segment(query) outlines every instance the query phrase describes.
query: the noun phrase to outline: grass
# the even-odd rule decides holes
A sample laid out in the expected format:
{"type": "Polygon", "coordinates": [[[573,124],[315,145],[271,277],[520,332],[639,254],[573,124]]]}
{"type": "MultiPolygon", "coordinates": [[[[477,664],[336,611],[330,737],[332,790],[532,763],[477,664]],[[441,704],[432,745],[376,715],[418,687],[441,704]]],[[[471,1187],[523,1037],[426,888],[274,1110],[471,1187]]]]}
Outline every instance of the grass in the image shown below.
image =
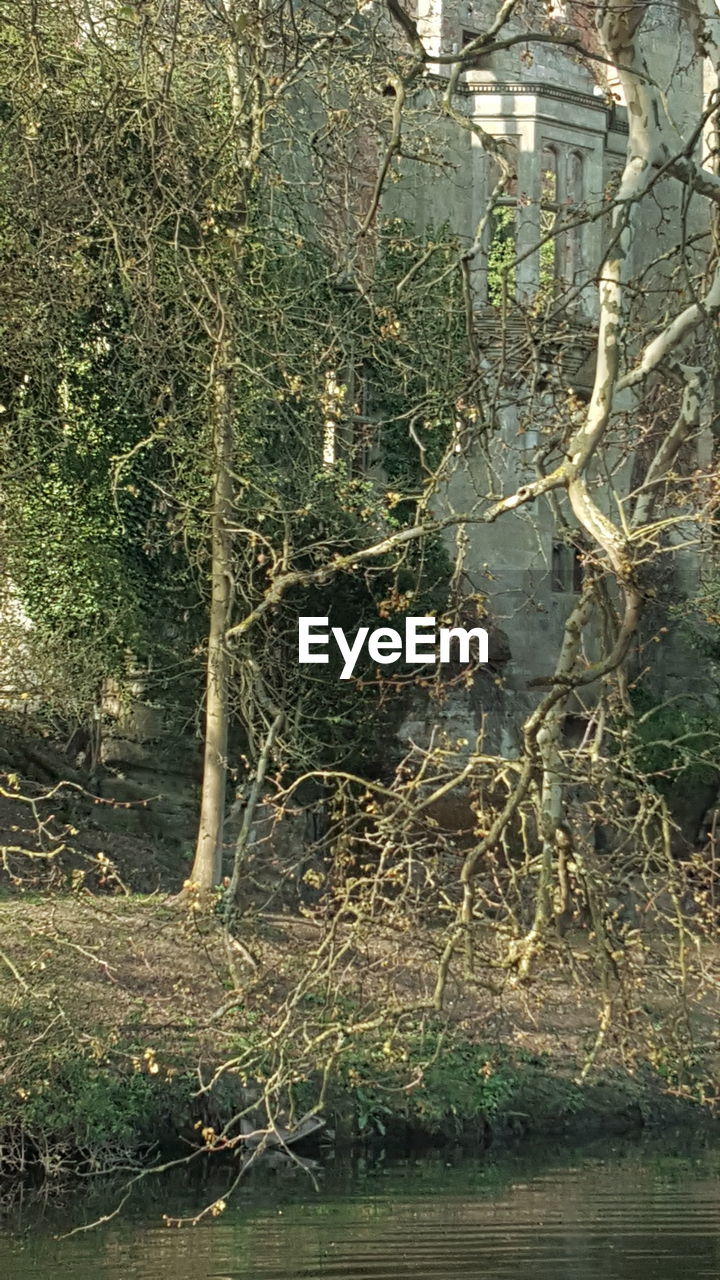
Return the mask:
{"type": "Polygon", "coordinates": [[[87,894],[6,898],[0,902],[0,1061],[0,1162],[17,1173],[21,1157],[46,1177],[62,1177],[71,1170],[111,1168],[197,1139],[197,1126],[217,1132],[241,1106],[245,1084],[274,1069],[280,1051],[293,1084],[284,1098],[298,1115],[317,1105],[322,1065],[329,1069],[322,1103],[341,1133],[373,1139],[422,1137],[483,1145],[491,1133],[594,1133],[605,1127],[629,1128],[667,1111],[660,1078],[637,1064],[629,1073],[611,1053],[589,1086],[575,1084],[578,1069],[597,1032],[597,1010],[590,998],[550,966],[532,986],[507,985],[500,999],[482,985],[450,984],[447,1015],[410,1014],[377,1019],[367,1031],[352,1032],[384,1004],[413,1001],[419,1009],[433,988],[434,956],[406,947],[396,966],[387,958],[397,942],[375,929],[369,950],[348,952],[340,992],[331,1001],[322,987],[308,988],[287,1038],[273,1039],[284,998],[307,971],[319,933],[311,921],[276,916],[248,925],[243,937],[255,968],[242,970],[243,989],[229,996],[226,942],[216,916],[171,910],[149,897],[97,897],[87,894]],[[240,1060],[209,1094],[197,1089],[226,1060],[240,1060]],[[303,1044],[303,1037],[333,1046],[324,1056],[303,1044]]]}

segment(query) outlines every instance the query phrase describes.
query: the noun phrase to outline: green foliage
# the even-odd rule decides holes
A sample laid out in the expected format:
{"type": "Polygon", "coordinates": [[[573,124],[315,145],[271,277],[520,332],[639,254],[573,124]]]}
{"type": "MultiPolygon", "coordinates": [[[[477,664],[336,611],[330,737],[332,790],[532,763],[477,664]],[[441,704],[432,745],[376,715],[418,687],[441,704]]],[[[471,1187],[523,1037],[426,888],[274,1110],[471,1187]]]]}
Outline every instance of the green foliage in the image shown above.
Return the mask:
{"type": "Polygon", "coordinates": [[[405,221],[394,219],[381,228],[380,258],[374,287],[375,307],[372,326],[366,340],[371,415],[378,420],[378,442],[381,464],[391,486],[398,488],[396,507],[402,498],[411,501],[436,470],[451,444],[460,412],[474,414],[473,407],[462,400],[468,369],[468,348],[464,299],[458,261],[460,245],[447,227],[431,228],[420,238],[405,221]],[[411,282],[397,290],[411,271],[411,282]]]}
{"type": "Polygon", "coordinates": [[[540,297],[551,295],[556,285],[557,239],[551,235],[557,222],[557,213],[554,206],[558,196],[556,167],[557,157],[553,157],[550,166],[542,171],[540,216],[540,238],[545,241],[539,247],[539,275],[540,297]],[[550,234],[549,240],[544,238],[550,234]]]}
{"type": "Polygon", "coordinates": [[[678,786],[689,787],[712,782],[720,770],[720,745],[715,717],[705,708],[694,706],[686,700],[667,702],[658,701],[647,689],[640,686],[633,691],[632,702],[634,717],[629,726],[632,733],[629,746],[631,767],[640,774],[650,779],[658,790],[666,794],[678,786]]]}
{"type": "Polygon", "coordinates": [[[130,1062],[126,1056],[107,1054],[99,1043],[80,1046],[54,1023],[48,1028],[31,1005],[17,1003],[3,1010],[3,1025],[11,1043],[24,1046],[21,1055],[6,1054],[6,1080],[0,1104],[0,1128],[8,1137],[8,1153],[22,1150],[26,1172],[35,1160],[45,1161],[47,1174],[82,1163],[97,1169],[106,1161],[110,1164],[156,1142],[160,1133],[187,1104],[187,1081],[177,1073],[155,1072],[154,1055],[130,1062]]]}
{"type": "Polygon", "coordinates": [[[513,299],[515,294],[515,266],[517,254],[515,235],[516,216],[514,207],[499,206],[494,209],[492,217],[492,236],[487,259],[488,299],[491,305],[499,307],[513,299]]]}
{"type": "MultiPolygon", "coordinates": [[[[516,268],[517,254],[516,231],[516,208],[500,204],[494,209],[492,217],[492,233],[487,260],[487,280],[488,300],[491,305],[500,308],[514,302],[516,294],[516,268]]],[[[539,233],[542,240],[538,252],[538,288],[535,298],[536,308],[548,302],[557,289],[557,239],[552,234],[557,221],[557,215],[554,209],[541,207],[539,211],[539,233]]]]}
{"type": "Polygon", "coordinates": [[[294,591],[237,649],[235,714],[253,748],[266,725],[255,695],[259,672],[266,695],[295,716],[294,768],[368,758],[398,712],[385,697],[379,718],[373,671],[356,683],[338,684],[333,668],[300,677],[296,660],[297,614],[327,614],[347,631],[372,620],[442,607],[447,561],[440,544],[411,547],[398,557],[379,556],[351,573],[336,574],[333,562],[412,522],[434,472],[451,447],[459,419],[472,424],[478,416],[466,393],[468,359],[465,312],[456,241],[444,227],[421,238],[398,220],[382,226],[377,271],[357,289],[338,288],[336,228],[310,212],[274,155],[271,130],[250,175],[231,144],[231,101],[223,58],[214,60],[215,40],[200,35],[192,11],[179,25],[172,81],[150,59],[140,75],[137,44],[146,32],[122,24],[109,44],[78,41],[67,54],[62,18],[43,18],[43,39],[58,54],[42,91],[15,83],[16,50],[0,59],[0,94],[7,98],[8,127],[0,141],[0,165],[7,201],[19,214],[0,222],[0,265],[5,271],[7,364],[0,369],[0,481],[4,503],[3,558],[38,635],[58,636],[71,686],[77,684],[83,655],[93,653],[91,686],[135,663],[183,662],[199,673],[205,656],[199,628],[209,596],[209,529],[215,453],[213,439],[219,331],[227,336],[221,358],[232,407],[234,619],[253,612],[280,571],[328,571],[325,582],[294,591]],[[31,175],[25,164],[27,119],[33,119],[31,175]],[[205,51],[206,74],[195,73],[205,51]]]}
{"type": "MultiPolygon", "coordinates": [[[[556,237],[552,236],[544,241],[539,247],[539,292],[541,299],[550,297],[557,285],[556,270],[557,242],[556,237]]],[[[545,237],[553,231],[556,221],[556,213],[548,210],[541,210],[540,225],[541,237],[545,237]]]]}
{"type": "Polygon", "coordinates": [[[449,1137],[462,1134],[468,1127],[490,1120],[512,1096],[517,1082],[517,1067],[488,1047],[438,1029],[390,1036],[383,1043],[355,1044],[343,1058],[339,1072],[340,1085],[348,1090],[354,1102],[357,1128],[360,1133],[384,1133],[391,1119],[402,1119],[428,1133],[437,1132],[449,1137]]]}
{"type": "Polygon", "coordinates": [[[163,519],[144,472],[141,452],[118,478],[117,459],[131,452],[148,433],[148,421],[133,407],[133,373],[124,366],[122,319],[117,315],[100,323],[77,324],[77,334],[69,335],[64,360],[52,384],[32,378],[8,396],[10,411],[3,420],[7,453],[18,434],[24,442],[26,467],[7,469],[4,481],[7,563],[28,614],[41,633],[63,634],[69,643],[91,644],[109,670],[117,670],[127,649],[147,656],[158,649],[158,617],[170,610],[170,569],[178,573],[163,519]]]}
{"type": "MultiPolygon", "coordinates": [[[[110,1148],[120,1144],[134,1147],[141,1133],[148,1141],[157,1117],[161,1087],[151,1077],[137,1073],[129,1076],[114,1073],[103,1066],[79,1058],[59,1064],[50,1077],[37,1083],[34,1090],[30,1089],[23,1117],[28,1134],[42,1134],[48,1142],[76,1150],[110,1148]]],[[[167,1107],[166,1098],[160,1106],[167,1107]]]]}
{"type": "MultiPolygon", "coordinates": [[[[238,371],[236,445],[239,480],[234,504],[243,533],[237,540],[239,607],[249,611],[265,594],[273,552],[286,554],[293,568],[310,574],[412,522],[424,476],[404,410],[415,401],[436,416],[425,456],[434,466],[447,446],[454,420],[453,402],[464,361],[459,297],[449,290],[448,313],[430,296],[423,273],[394,311],[389,302],[396,284],[427,248],[394,222],[374,289],[374,309],[369,312],[366,298],[336,290],[314,242],[302,240],[288,247],[271,220],[263,222],[262,248],[250,247],[252,287],[236,296],[236,316],[243,327],[246,372],[238,371]],[[384,477],[358,464],[355,421],[362,384],[366,382],[384,477]],[[321,455],[329,415],[336,421],[336,455],[331,463],[321,455]],[[436,351],[440,336],[454,338],[453,363],[443,364],[436,351]],[[252,374],[264,365],[262,380],[252,374]],[[265,353],[278,353],[269,365],[265,353]]],[[[328,581],[296,587],[249,637],[247,647],[275,701],[297,709],[294,767],[374,762],[403,708],[386,687],[380,704],[374,670],[366,662],[358,664],[355,681],[340,681],[337,654],[326,667],[300,670],[297,665],[297,616],[323,616],[349,634],[376,618],[401,627],[405,613],[424,613],[445,606],[449,573],[447,556],[439,540],[411,545],[402,555],[378,555],[348,572],[335,572],[328,581]]],[[[449,263],[453,242],[438,240],[436,269],[449,263]]],[[[245,703],[237,711],[252,733],[245,703]]]]}
{"type": "Polygon", "coordinates": [[[696,595],[690,602],[685,600],[670,607],[670,614],[677,619],[685,637],[701,658],[712,663],[720,661],[720,578],[711,556],[696,595]]]}

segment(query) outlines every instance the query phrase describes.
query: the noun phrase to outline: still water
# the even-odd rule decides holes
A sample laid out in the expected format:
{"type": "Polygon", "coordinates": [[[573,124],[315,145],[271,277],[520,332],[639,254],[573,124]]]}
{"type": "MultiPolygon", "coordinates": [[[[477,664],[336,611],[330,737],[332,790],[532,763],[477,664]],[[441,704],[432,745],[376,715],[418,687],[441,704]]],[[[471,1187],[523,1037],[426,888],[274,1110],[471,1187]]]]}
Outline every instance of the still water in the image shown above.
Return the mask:
{"type": "MultiPolygon", "coordinates": [[[[174,1230],[162,1225],[161,1212],[198,1207],[219,1188],[177,1195],[154,1188],[122,1218],[95,1232],[60,1241],[53,1235],[64,1225],[57,1211],[14,1221],[14,1231],[0,1236],[0,1278],[7,1280],[173,1280],[373,1280],[437,1280],[454,1277],[513,1280],[682,1280],[686,1277],[720,1279],[720,1150],[680,1154],[633,1146],[557,1158],[552,1166],[524,1161],[449,1164],[441,1159],[364,1172],[328,1171],[318,1195],[305,1183],[250,1188],[221,1215],[192,1229],[174,1230]]],[[[76,1205],[74,1219],[66,1210],[65,1227],[83,1218],[76,1205]]]]}

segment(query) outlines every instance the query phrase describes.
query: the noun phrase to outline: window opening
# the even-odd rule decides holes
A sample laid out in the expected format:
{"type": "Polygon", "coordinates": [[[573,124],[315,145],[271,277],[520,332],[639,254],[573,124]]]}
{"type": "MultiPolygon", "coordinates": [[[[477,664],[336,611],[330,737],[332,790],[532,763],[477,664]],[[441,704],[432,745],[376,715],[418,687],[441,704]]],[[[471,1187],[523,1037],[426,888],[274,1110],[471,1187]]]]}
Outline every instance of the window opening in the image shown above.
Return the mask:
{"type": "MultiPolygon", "coordinates": [[[[571,219],[582,210],[584,199],[584,160],[581,154],[547,142],[538,150],[536,162],[540,164],[535,189],[539,196],[537,286],[541,295],[553,294],[559,287],[576,284],[582,269],[582,227],[578,225],[559,232],[562,222],[571,219]]],[[[519,206],[529,203],[518,193],[517,182],[514,178],[496,204],[489,221],[487,268],[487,299],[492,306],[501,306],[505,300],[514,300],[516,296],[516,267],[519,206]]],[[[489,158],[488,163],[488,186],[490,192],[500,177],[500,168],[489,158]]]]}
{"type": "Polygon", "coordinates": [[[557,152],[553,147],[544,146],[541,153],[540,215],[540,233],[541,243],[539,253],[539,288],[544,292],[551,290],[554,286],[558,271],[558,250],[557,237],[551,234],[557,226],[559,210],[558,161],[557,152]]]}
{"type": "MultiPolygon", "coordinates": [[[[571,218],[579,212],[584,198],[584,169],[582,156],[576,152],[571,152],[567,157],[566,176],[566,216],[571,218]]],[[[563,255],[560,273],[568,283],[575,284],[582,267],[581,255],[582,239],[582,229],[579,224],[568,229],[563,235],[561,249],[563,255]]]]}
{"type": "Polygon", "coordinates": [[[581,554],[577,548],[565,542],[557,542],[552,545],[551,574],[551,588],[554,593],[571,593],[578,594],[582,591],[583,579],[583,564],[581,554]]]}
{"type": "MultiPolygon", "coordinates": [[[[502,306],[505,300],[510,301],[516,297],[517,220],[517,179],[513,176],[505,192],[497,201],[489,220],[489,244],[487,261],[488,301],[493,306],[502,306]]],[[[500,167],[493,161],[489,162],[490,190],[494,188],[500,177],[500,167]]]]}
{"type": "MultiPolygon", "coordinates": [[[[464,70],[470,70],[486,68],[490,65],[488,55],[480,53],[470,60],[464,63],[464,70]]],[[[476,39],[481,33],[463,29],[461,37],[461,48],[464,49],[476,39]]]]}

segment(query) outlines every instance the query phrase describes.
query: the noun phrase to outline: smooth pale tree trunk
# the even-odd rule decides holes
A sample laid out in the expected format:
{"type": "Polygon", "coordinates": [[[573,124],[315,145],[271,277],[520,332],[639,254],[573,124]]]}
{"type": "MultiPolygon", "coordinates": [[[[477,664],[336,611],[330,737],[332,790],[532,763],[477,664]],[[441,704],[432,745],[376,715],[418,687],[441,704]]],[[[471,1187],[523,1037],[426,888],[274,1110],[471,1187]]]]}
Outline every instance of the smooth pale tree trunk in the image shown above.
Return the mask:
{"type": "Polygon", "coordinates": [[[232,596],[232,542],[229,527],[233,503],[232,461],[233,447],[231,375],[229,343],[224,339],[217,345],[212,375],[214,420],[213,427],[214,480],[212,503],[211,557],[211,588],[205,704],[205,740],[200,813],[195,857],[190,879],[194,886],[206,889],[219,885],[222,877],[222,855],[227,769],[230,658],[226,640],[232,596]]]}
{"type": "MultiPolygon", "coordinates": [[[[232,349],[227,327],[228,315],[220,299],[221,328],[215,350],[210,381],[214,397],[213,443],[215,472],[212,514],[212,579],[206,684],[205,743],[199,826],[191,883],[200,888],[213,888],[221,882],[228,742],[230,657],[227,638],[232,601],[232,538],[230,530],[234,491],[232,476],[233,442],[232,349]]],[[[236,194],[240,221],[244,223],[253,172],[260,155],[262,113],[252,116],[247,137],[241,146],[244,179],[236,194]]],[[[226,68],[231,98],[233,124],[238,140],[242,137],[243,95],[238,43],[232,40],[226,56],[226,68]]]]}

